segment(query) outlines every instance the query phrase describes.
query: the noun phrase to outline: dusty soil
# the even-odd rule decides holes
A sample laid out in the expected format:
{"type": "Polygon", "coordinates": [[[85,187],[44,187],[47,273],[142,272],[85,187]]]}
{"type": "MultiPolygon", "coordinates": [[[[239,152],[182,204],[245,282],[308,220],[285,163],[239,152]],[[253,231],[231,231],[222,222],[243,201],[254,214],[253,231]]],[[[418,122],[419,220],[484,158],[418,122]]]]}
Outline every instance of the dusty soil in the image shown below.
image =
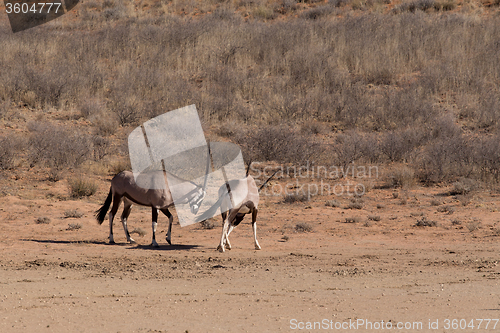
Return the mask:
{"type": "MultiPolygon", "coordinates": [[[[115,245],[107,244],[108,224],[98,225],[92,216],[107,193],[108,182],[103,181],[98,193],[89,199],[69,200],[65,182],[32,182],[4,178],[0,209],[1,250],[0,255],[0,332],[263,332],[294,331],[347,331],[345,323],[360,323],[355,330],[371,332],[381,323],[393,325],[394,332],[428,331],[449,332],[446,319],[465,319],[468,326],[473,318],[476,330],[469,326],[463,331],[476,331],[481,319],[500,319],[500,237],[498,217],[499,195],[494,190],[482,190],[466,197],[446,195],[448,188],[371,189],[363,196],[361,209],[346,209],[351,198],[337,197],[342,207],[326,207],[325,202],[332,196],[315,196],[310,202],[283,204],[283,197],[262,197],[258,227],[261,251],[254,251],[251,228],[247,217],[231,236],[232,250],[222,254],[215,250],[220,234],[220,221],[216,218],[216,228],[207,231],[198,224],[182,228],[174,224],[172,247],[165,242],[166,218],[160,217],[160,248],[149,248],[151,238],[149,209],[134,207],[129,222],[129,230],[142,229],[146,235],[132,234],[138,244],[127,244],[121,225],[115,223],[115,245]],[[438,223],[433,227],[416,227],[421,214],[438,223]],[[84,215],[80,218],[64,218],[64,212],[75,208],[84,215]],[[295,225],[305,223],[312,231],[296,232],[295,225]],[[307,329],[308,322],[321,322],[323,328],[307,329]],[[49,217],[48,223],[36,223],[39,217],[49,217]],[[362,324],[361,320],[371,321],[373,329],[362,324]],[[429,320],[439,326],[429,330],[429,320]],[[413,328],[397,329],[398,323],[413,328]],[[334,329],[343,323],[345,329],[334,329]],[[347,224],[346,218],[356,221],[347,224]]],[[[500,331],[500,325],[492,321],[486,331],[500,331]]],[[[479,330],[484,331],[487,323],[483,321],[479,330]]]]}

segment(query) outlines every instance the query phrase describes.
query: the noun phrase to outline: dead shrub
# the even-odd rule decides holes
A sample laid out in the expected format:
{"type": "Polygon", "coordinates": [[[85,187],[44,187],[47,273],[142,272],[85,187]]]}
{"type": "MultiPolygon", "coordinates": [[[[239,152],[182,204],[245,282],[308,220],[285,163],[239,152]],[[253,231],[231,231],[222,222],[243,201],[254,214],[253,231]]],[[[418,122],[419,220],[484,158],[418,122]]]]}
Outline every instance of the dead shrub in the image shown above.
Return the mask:
{"type": "Polygon", "coordinates": [[[452,207],[448,205],[444,205],[446,206],[441,206],[437,208],[437,211],[442,213],[446,213],[450,215],[454,213],[455,209],[452,207]]]}
{"type": "Polygon", "coordinates": [[[82,177],[76,177],[78,178],[69,179],[68,181],[70,192],[70,196],[74,198],[88,197],[94,194],[97,190],[97,183],[89,179],[86,179],[82,177]]]}
{"type": "Polygon", "coordinates": [[[140,237],[144,237],[146,235],[146,231],[143,229],[139,227],[138,228],[134,228],[130,233],[131,234],[136,234],[140,236],[140,237]]]}
{"type": "Polygon", "coordinates": [[[37,224],[49,224],[51,221],[51,219],[47,217],[40,217],[35,220],[36,225],[37,224]]]}
{"type": "Polygon", "coordinates": [[[462,136],[445,139],[437,139],[424,148],[417,162],[419,169],[418,176],[422,182],[430,183],[453,180],[459,177],[467,177],[472,174],[473,170],[474,162],[473,158],[474,152],[471,147],[462,136]]]}
{"type": "Polygon", "coordinates": [[[201,222],[200,223],[200,227],[201,229],[210,230],[215,228],[216,227],[215,223],[211,220],[206,220],[201,222]]]}
{"type": "Polygon", "coordinates": [[[430,202],[430,205],[433,206],[439,206],[443,203],[441,201],[434,199],[433,198],[430,202]]]}
{"type": "Polygon", "coordinates": [[[361,218],[359,217],[346,217],[345,219],[345,223],[357,223],[361,221],[361,218]]]}
{"type": "Polygon", "coordinates": [[[424,215],[419,221],[418,219],[415,225],[415,226],[422,227],[435,227],[437,226],[437,222],[432,220],[427,219],[424,215]]]}
{"type": "Polygon", "coordinates": [[[401,166],[396,168],[390,173],[389,177],[388,187],[394,187],[409,188],[415,184],[415,173],[413,169],[409,167],[405,166],[401,166]]]}
{"type": "Polygon", "coordinates": [[[68,231],[73,231],[78,230],[82,228],[82,224],[78,223],[70,223],[69,225],[68,223],[68,228],[65,229],[68,231]]]}
{"type": "Polygon", "coordinates": [[[352,200],[346,207],[346,209],[362,209],[363,207],[363,203],[360,201],[356,200],[352,200]]]}
{"type": "Polygon", "coordinates": [[[253,160],[275,161],[283,163],[289,163],[302,164],[309,160],[312,160],[321,153],[320,146],[310,138],[302,135],[295,130],[285,125],[279,126],[265,126],[257,130],[241,130],[236,140],[242,147],[246,156],[253,160]]]}
{"type": "Polygon", "coordinates": [[[5,170],[14,168],[15,164],[16,152],[17,145],[13,138],[6,136],[0,136],[0,170],[5,170]]]}
{"type": "Polygon", "coordinates": [[[292,194],[287,194],[284,198],[284,203],[307,202],[310,198],[305,194],[301,193],[290,193],[292,194]]]}
{"type": "Polygon", "coordinates": [[[368,220],[375,221],[377,221],[375,222],[381,221],[381,216],[377,215],[368,215],[368,220]]]}
{"type": "Polygon", "coordinates": [[[451,195],[465,195],[478,188],[478,182],[472,179],[464,178],[459,181],[453,183],[453,187],[451,191],[448,193],[451,195]]]}
{"type": "Polygon", "coordinates": [[[29,145],[30,149],[29,154],[29,159],[32,165],[40,163],[57,171],[67,168],[76,168],[89,158],[92,152],[92,144],[88,135],[82,134],[77,131],[67,129],[48,123],[32,123],[28,125],[30,132],[29,145]]]}
{"type": "Polygon", "coordinates": [[[98,161],[102,160],[105,156],[109,154],[109,150],[111,143],[109,139],[102,137],[98,135],[96,135],[92,137],[93,154],[94,161],[98,161]]]}
{"type": "Polygon", "coordinates": [[[119,159],[110,164],[109,167],[110,173],[113,175],[115,175],[123,171],[130,170],[131,170],[131,166],[130,161],[129,159],[125,160],[123,159],[119,159]]]}
{"type": "Polygon", "coordinates": [[[312,232],[313,230],[313,228],[310,224],[306,223],[297,223],[294,228],[296,232],[312,232]]]}
{"type": "Polygon", "coordinates": [[[79,109],[82,116],[87,119],[91,119],[93,118],[100,113],[105,108],[105,104],[99,99],[95,98],[87,98],[89,99],[84,99],[79,106],[79,109]]]}
{"type": "Polygon", "coordinates": [[[70,210],[66,210],[64,213],[64,217],[67,218],[81,218],[85,215],[81,212],[80,213],[77,209],[74,209],[70,210]]]}
{"type": "Polygon", "coordinates": [[[331,207],[335,207],[337,208],[341,206],[341,203],[337,200],[330,200],[325,203],[325,206],[331,207]]]}

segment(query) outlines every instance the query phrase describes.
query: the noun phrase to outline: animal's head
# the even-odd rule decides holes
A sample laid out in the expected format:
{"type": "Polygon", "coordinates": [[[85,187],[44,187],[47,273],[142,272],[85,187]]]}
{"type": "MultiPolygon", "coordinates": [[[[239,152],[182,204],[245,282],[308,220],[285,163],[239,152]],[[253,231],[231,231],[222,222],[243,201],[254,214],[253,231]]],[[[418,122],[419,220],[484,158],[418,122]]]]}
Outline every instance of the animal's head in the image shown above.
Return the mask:
{"type": "Polygon", "coordinates": [[[197,214],[203,200],[204,200],[206,193],[201,187],[199,190],[199,191],[196,192],[194,197],[189,201],[191,212],[193,214],[197,214]]]}

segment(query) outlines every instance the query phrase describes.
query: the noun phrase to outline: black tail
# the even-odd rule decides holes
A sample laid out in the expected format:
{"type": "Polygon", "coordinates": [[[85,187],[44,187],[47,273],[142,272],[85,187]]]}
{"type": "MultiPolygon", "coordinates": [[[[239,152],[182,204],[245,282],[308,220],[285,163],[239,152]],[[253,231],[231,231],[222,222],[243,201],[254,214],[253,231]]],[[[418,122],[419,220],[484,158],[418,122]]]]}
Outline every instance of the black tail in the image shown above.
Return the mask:
{"type": "Polygon", "coordinates": [[[278,171],[281,171],[279,170],[278,170],[274,172],[264,183],[258,190],[260,192],[271,179],[278,171]]]}
{"type": "Polygon", "coordinates": [[[109,209],[112,202],[112,192],[111,187],[108,195],[104,203],[101,208],[96,211],[95,214],[96,220],[101,224],[103,223],[106,216],[107,212],[109,209]]]}

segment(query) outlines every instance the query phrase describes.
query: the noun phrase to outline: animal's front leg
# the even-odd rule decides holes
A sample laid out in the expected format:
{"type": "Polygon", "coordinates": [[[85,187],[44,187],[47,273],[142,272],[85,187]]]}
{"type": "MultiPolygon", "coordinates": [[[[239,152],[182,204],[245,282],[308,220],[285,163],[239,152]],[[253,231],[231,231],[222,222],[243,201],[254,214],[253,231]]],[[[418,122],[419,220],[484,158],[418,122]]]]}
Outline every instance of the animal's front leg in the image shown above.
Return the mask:
{"type": "Polygon", "coordinates": [[[171,233],[173,221],[173,217],[171,214],[169,217],[169,225],[166,237],[166,241],[167,241],[170,246],[171,244],[171,233]]]}
{"type": "Polygon", "coordinates": [[[223,223],[222,233],[220,243],[218,247],[218,250],[221,252],[225,252],[225,245],[227,238],[227,233],[229,225],[229,223],[228,219],[225,219],[223,223]]]}
{"type": "Polygon", "coordinates": [[[228,237],[231,232],[234,228],[234,225],[231,224],[229,227],[225,238],[226,242],[226,249],[231,250],[231,245],[229,241],[229,238],[228,237]]]}
{"type": "Polygon", "coordinates": [[[124,199],[124,208],[123,212],[121,216],[121,220],[125,233],[126,237],[128,242],[133,243],[135,243],[135,240],[131,238],[131,237],[128,230],[127,223],[128,216],[130,215],[131,210],[132,206],[129,201],[125,198],[124,199]]]}
{"type": "Polygon", "coordinates": [[[169,221],[169,223],[168,230],[166,236],[166,240],[170,246],[171,244],[171,233],[173,221],[173,217],[171,213],[169,212],[168,208],[161,208],[163,209],[159,209],[168,217],[169,221]]]}
{"type": "Polygon", "coordinates": [[[157,243],[155,238],[157,226],[158,211],[157,209],[153,207],[152,210],[152,241],[151,246],[154,247],[159,247],[158,243],[157,243]]]}
{"type": "Polygon", "coordinates": [[[127,225],[127,219],[122,219],[122,223],[126,236],[128,242],[131,243],[135,243],[135,240],[132,238],[131,237],[128,230],[127,225]]]}
{"type": "Polygon", "coordinates": [[[257,208],[254,208],[252,212],[252,225],[254,237],[255,248],[256,250],[260,250],[261,248],[260,244],[258,243],[257,236],[257,229],[256,220],[258,211],[257,208]]]}

